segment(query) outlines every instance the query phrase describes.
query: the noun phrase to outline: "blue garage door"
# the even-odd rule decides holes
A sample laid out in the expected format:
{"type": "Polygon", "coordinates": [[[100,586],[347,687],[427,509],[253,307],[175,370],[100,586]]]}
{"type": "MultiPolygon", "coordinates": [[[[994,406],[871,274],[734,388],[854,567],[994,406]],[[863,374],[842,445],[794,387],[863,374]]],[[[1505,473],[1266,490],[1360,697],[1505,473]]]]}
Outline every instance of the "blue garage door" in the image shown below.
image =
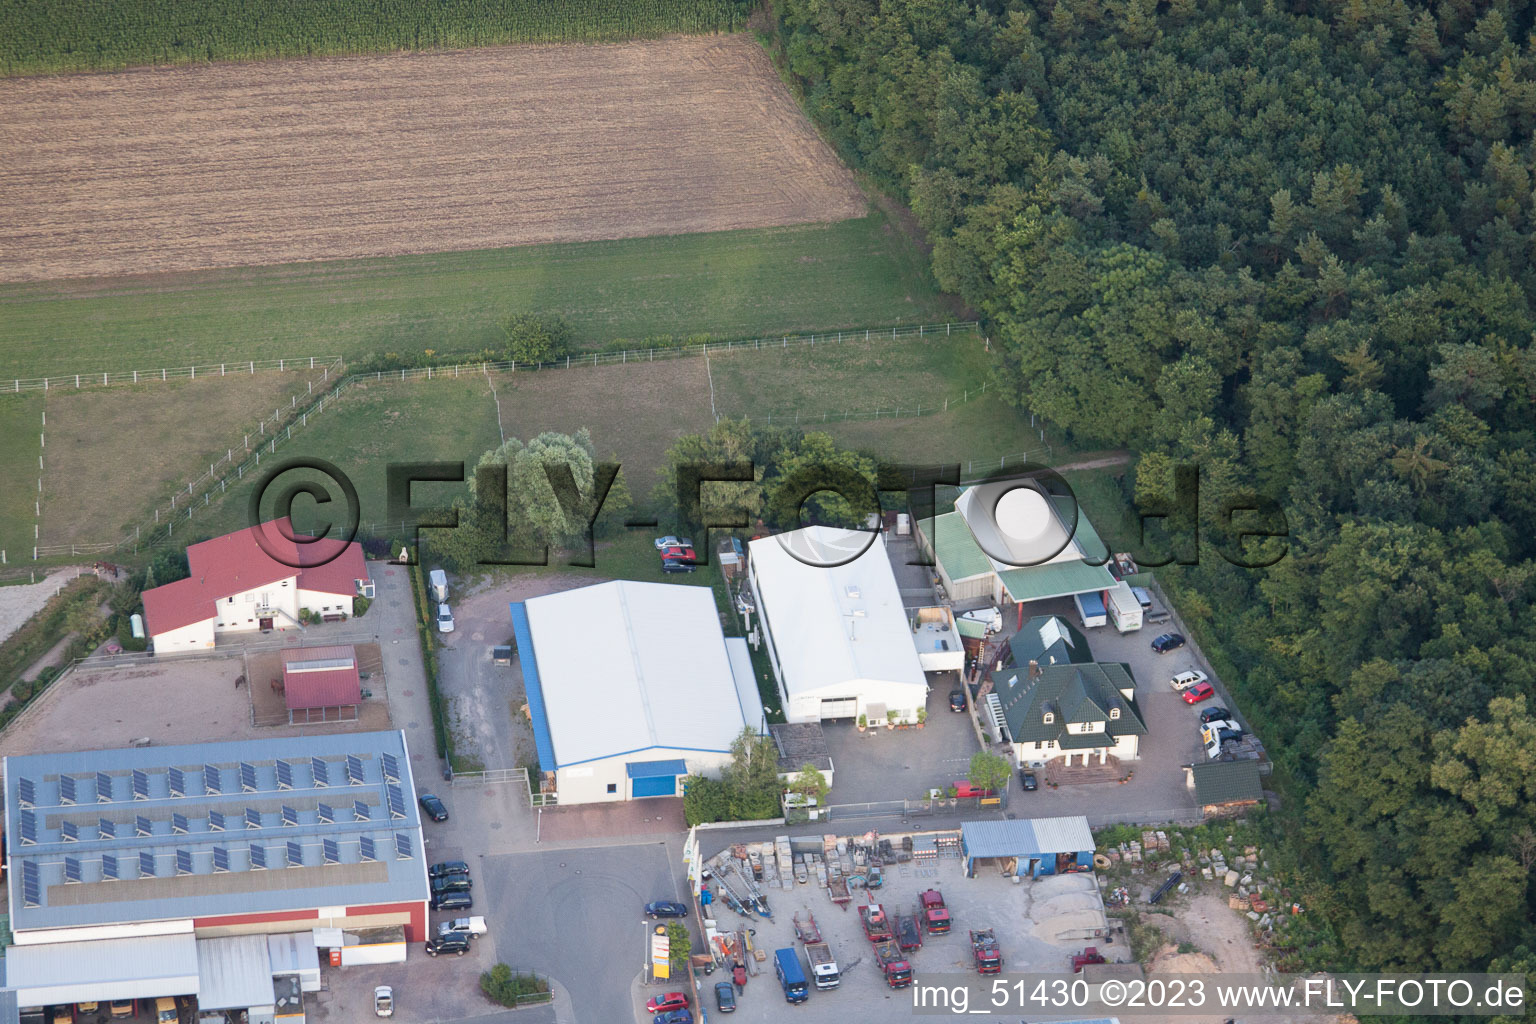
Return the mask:
{"type": "Polygon", "coordinates": [[[687,774],[686,764],[681,759],[673,760],[629,763],[625,766],[630,782],[632,798],[653,797],[671,797],[676,795],[678,776],[687,774]]]}

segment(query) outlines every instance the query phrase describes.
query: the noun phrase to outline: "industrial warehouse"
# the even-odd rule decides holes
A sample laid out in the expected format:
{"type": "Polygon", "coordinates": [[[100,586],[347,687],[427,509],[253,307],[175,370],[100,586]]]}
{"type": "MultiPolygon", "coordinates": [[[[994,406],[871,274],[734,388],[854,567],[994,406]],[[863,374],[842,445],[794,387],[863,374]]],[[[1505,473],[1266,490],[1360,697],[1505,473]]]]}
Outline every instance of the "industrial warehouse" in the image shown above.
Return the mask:
{"type": "Polygon", "coordinates": [[[404,735],[398,732],[368,733],[6,757],[4,765],[11,946],[5,951],[6,983],[21,1009],[54,1004],[192,998],[201,1012],[240,1012],[250,1023],[303,1020],[303,993],[319,989],[320,949],[337,964],[404,961],[406,943],[426,937],[428,883],[423,841],[404,735]]]}

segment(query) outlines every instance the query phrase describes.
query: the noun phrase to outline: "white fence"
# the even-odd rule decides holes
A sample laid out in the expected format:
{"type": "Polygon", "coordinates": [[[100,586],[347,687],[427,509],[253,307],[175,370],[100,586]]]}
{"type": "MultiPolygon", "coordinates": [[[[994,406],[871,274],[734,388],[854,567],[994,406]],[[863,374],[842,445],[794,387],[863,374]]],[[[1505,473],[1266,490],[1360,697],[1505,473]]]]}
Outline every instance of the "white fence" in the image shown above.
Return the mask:
{"type": "MultiPolygon", "coordinates": [[[[256,435],[245,434],[241,448],[229,448],[225,457],[210,465],[209,470],[187,485],[185,495],[178,489],[170,503],[117,542],[97,545],[54,545],[34,548],[34,559],[67,554],[96,554],[160,543],[174,536],[174,530],[190,521],[198,509],[210,506],[216,493],[224,494],[231,482],[238,483],[292,437],[293,428],[306,428],[308,419],[319,414],[350,387],[370,381],[428,379],[490,372],[523,372],[633,363],[742,350],[759,350],[907,338],[950,337],[976,330],[977,321],[967,321],[763,338],[665,348],[586,354],[544,363],[484,362],[352,374],[339,378],[330,390],[322,390],[312,403],[300,411],[295,398],[286,414],[286,423],[268,432],[265,419],[256,435]],[[233,463],[236,454],[246,455],[242,462],[233,463]]],[[[340,359],[322,368],[324,381],[340,372],[340,359]]],[[[275,410],[273,422],[284,410],[275,410]]],[[[310,395],[316,394],[311,382],[310,395]]]]}
{"type": "Polygon", "coordinates": [[[260,370],[294,370],[323,368],[339,362],[339,356],[320,357],[306,357],[235,361],[140,371],[94,372],[55,375],[39,378],[13,378],[8,389],[0,380],[0,393],[19,393],[25,391],[129,384],[243,374],[253,374],[260,370]]]}

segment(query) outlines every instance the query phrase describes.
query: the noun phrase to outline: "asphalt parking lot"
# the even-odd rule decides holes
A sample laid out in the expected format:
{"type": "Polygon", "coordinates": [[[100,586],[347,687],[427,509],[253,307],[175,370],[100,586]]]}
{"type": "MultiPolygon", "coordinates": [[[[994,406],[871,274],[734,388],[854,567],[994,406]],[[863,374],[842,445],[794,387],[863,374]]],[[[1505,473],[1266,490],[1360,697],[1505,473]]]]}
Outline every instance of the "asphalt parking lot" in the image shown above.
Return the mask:
{"type": "Polygon", "coordinates": [[[923,798],[930,787],[943,787],[967,776],[970,759],[980,746],[966,715],[950,712],[947,698],[958,677],[954,672],[931,676],[925,728],[890,729],[874,728],[861,733],[852,722],[828,722],[823,728],[834,767],[834,783],[828,799],[834,804],[841,804],[923,798]]]}
{"type": "Polygon", "coordinates": [[[632,983],[645,967],[649,924],[643,916],[643,905],[657,899],[681,899],[680,860],[668,858],[668,845],[657,842],[642,845],[485,855],[475,886],[495,895],[488,922],[499,959],[516,967],[527,968],[559,978],[568,990],[574,1020],[581,1022],[623,1022],[635,1015],[631,1002],[632,983]]]}

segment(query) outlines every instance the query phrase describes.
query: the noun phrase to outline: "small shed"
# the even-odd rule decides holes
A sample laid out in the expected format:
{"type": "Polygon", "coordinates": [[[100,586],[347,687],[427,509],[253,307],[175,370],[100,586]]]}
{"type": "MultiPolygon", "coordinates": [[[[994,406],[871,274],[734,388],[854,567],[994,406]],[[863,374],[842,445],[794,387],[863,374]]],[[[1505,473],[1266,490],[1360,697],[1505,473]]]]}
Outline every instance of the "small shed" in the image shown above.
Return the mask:
{"type": "Polygon", "coordinates": [[[967,877],[974,877],[982,861],[993,861],[1005,874],[1034,877],[1092,869],[1094,842],[1086,819],[1083,815],[1045,818],[961,823],[962,853],[966,861],[967,877]]]}
{"type": "Polygon", "coordinates": [[[1187,767],[1189,786],[1194,790],[1196,801],[1206,819],[1225,817],[1239,814],[1263,800],[1260,764],[1256,759],[1208,762],[1187,767]]]}
{"type": "Polygon", "coordinates": [[[355,649],[350,646],[330,646],[283,650],[282,655],[284,696],[290,724],[301,724],[356,720],[362,697],[360,677],[355,649]]]}

